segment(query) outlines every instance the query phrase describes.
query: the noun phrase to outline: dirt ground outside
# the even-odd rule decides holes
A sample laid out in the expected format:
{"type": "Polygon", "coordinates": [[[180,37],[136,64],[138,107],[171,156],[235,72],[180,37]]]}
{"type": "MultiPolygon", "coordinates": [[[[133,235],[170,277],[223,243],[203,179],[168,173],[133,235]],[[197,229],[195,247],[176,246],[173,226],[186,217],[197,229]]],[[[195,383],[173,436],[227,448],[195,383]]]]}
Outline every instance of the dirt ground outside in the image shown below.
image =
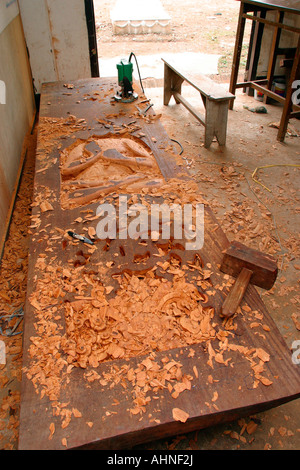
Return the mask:
{"type": "MultiPolygon", "coordinates": [[[[193,0],[160,0],[165,12],[171,17],[171,34],[132,34],[118,35],[114,34],[110,14],[117,0],[94,0],[95,17],[97,36],[98,53],[100,64],[100,76],[101,74],[101,61],[109,58],[129,56],[130,52],[134,52],[137,57],[157,53],[161,54],[173,52],[179,53],[190,52],[221,55],[218,61],[218,72],[220,81],[228,81],[230,76],[240,2],[236,0],[217,0],[211,1],[205,0],[201,1],[193,0]]],[[[243,73],[246,64],[251,24],[246,24],[240,67],[240,72],[243,73]]]]}

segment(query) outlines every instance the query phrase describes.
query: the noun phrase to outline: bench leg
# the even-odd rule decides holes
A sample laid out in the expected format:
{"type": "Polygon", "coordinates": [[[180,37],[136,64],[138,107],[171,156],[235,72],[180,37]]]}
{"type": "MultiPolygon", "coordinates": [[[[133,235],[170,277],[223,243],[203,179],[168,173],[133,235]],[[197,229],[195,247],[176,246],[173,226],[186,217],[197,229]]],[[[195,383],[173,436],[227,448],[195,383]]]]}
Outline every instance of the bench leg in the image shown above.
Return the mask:
{"type": "Polygon", "coordinates": [[[205,148],[209,148],[215,135],[220,146],[225,146],[226,142],[227,125],[228,115],[228,100],[220,101],[218,102],[207,99],[206,102],[205,132],[205,142],[204,144],[205,148]]]}
{"type": "MultiPolygon", "coordinates": [[[[173,74],[172,81],[172,92],[176,92],[179,94],[181,94],[182,83],[185,81],[180,77],[175,74],[173,74]]],[[[179,101],[174,97],[176,104],[180,104],[180,101],[179,101]]]]}
{"type": "MultiPolygon", "coordinates": [[[[164,99],[163,101],[166,106],[168,105],[171,98],[174,92],[181,94],[181,87],[184,80],[179,76],[165,64],[164,65],[164,99]]],[[[179,101],[175,99],[176,104],[177,104],[181,103],[179,101]]]]}
{"type": "Polygon", "coordinates": [[[166,65],[168,64],[164,64],[164,96],[163,101],[164,105],[168,105],[172,95],[172,73],[171,69],[166,65]]]}

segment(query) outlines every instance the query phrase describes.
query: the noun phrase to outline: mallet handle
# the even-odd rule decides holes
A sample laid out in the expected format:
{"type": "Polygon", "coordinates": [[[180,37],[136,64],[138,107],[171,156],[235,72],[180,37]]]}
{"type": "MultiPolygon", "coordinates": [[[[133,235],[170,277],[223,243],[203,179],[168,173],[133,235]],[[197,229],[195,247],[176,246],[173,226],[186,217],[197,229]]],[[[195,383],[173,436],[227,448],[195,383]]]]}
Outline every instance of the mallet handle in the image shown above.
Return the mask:
{"type": "Polygon", "coordinates": [[[244,295],[250,281],[253,271],[246,268],[243,268],[237,278],[235,282],[233,287],[226,298],[222,306],[221,313],[222,316],[228,318],[234,315],[244,295]]]}

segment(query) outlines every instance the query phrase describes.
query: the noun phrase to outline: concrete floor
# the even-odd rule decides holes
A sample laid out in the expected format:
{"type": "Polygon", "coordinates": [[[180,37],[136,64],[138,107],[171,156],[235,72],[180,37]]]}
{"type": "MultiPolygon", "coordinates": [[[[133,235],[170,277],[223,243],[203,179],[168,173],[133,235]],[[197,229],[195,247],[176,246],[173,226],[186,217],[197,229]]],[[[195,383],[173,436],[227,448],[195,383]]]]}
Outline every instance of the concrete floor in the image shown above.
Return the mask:
{"type": "MultiPolygon", "coordinates": [[[[163,88],[153,86],[153,80],[149,89],[145,81],[145,93],[154,105],[155,113],[162,113],[161,120],[170,137],[180,142],[184,149],[183,156],[190,171],[198,181],[200,189],[204,194],[227,235],[230,240],[236,239],[247,244],[253,248],[262,249],[278,258],[280,271],[275,285],[270,292],[260,291],[265,303],[286,342],[293,352],[294,342],[300,340],[300,332],[296,327],[291,314],[300,315],[299,285],[300,281],[300,243],[299,239],[300,205],[300,168],[295,166],[274,166],[259,171],[257,179],[268,188],[270,192],[252,179],[251,175],[256,168],[265,165],[300,165],[300,121],[291,119],[290,124],[299,137],[287,136],[284,143],[276,141],[277,129],[268,125],[272,123],[279,123],[282,107],[276,103],[265,105],[238,90],[233,111],[229,111],[227,141],[226,149],[222,152],[215,141],[209,150],[204,148],[204,128],[188,112],[183,106],[171,101],[169,106],[163,106],[163,88]],[[250,112],[244,105],[252,107],[264,105],[269,113],[259,114],[250,112]]],[[[300,449],[300,399],[245,419],[199,431],[165,441],[157,441],[137,448],[141,449],[166,449],[170,446],[176,449],[241,449],[264,450],[300,449]],[[253,434],[244,433],[239,437],[244,424],[252,420],[258,425],[253,434]]],[[[183,94],[195,108],[201,109],[201,99],[190,86],[183,86],[183,94]]],[[[228,83],[223,86],[228,89],[228,83]]]]}
{"type": "MultiPolygon", "coordinates": [[[[212,54],[197,52],[174,52],[172,53],[159,53],[143,55],[139,55],[137,59],[141,75],[143,82],[154,85],[156,88],[158,84],[163,85],[163,73],[164,65],[161,59],[162,57],[171,63],[179,66],[187,73],[213,75],[218,74],[218,62],[221,56],[217,54],[212,54]],[[146,78],[151,77],[155,81],[146,78]]],[[[112,77],[116,75],[117,71],[116,63],[117,65],[123,57],[118,56],[104,59],[99,59],[99,68],[101,77],[112,77]]],[[[132,59],[133,67],[133,76],[137,81],[139,78],[137,67],[134,59],[132,59]]],[[[128,56],[124,54],[124,58],[128,60],[128,56]]]]}

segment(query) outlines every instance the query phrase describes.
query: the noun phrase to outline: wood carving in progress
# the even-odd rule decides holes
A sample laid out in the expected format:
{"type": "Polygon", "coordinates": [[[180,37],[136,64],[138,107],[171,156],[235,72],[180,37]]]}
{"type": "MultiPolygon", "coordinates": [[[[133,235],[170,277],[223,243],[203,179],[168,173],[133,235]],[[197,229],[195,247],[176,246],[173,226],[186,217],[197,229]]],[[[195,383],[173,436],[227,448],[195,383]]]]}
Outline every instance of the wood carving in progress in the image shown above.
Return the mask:
{"type": "Polygon", "coordinates": [[[157,185],[163,182],[163,178],[150,148],[142,141],[129,135],[118,135],[108,134],[104,136],[93,136],[87,140],[79,139],[60,153],[61,186],[61,204],[64,209],[82,206],[95,201],[99,198],[116,191],[118,189],[124,189],[130,187],[132,191],[139,192],[146,184],[157,185]],[[89,147],[96,149],[94,153],[89,147]]]}

